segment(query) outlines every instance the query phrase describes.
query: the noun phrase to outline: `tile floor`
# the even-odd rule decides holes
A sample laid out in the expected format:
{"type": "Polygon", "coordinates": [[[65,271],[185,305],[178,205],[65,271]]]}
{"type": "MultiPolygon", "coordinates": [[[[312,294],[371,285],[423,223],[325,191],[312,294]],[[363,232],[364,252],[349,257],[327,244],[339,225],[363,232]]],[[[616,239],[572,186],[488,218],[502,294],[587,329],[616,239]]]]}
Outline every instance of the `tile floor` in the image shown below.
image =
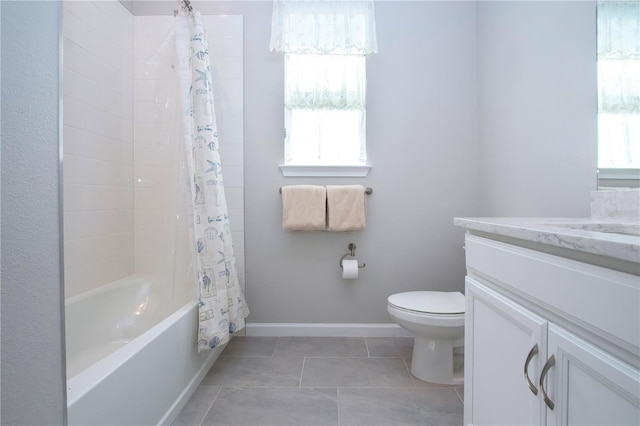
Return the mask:
{"type": "Polygon", "coordinates": [[[427,383],[410,376],[409,368],[413,339],[401,337],[378,338],[348,337],[235,337],[225,349],[173,424],[178,425],[255,425],[263,426],[346,425],[380,426],[399,425],[463,425],[463,386],[446,386],[427,383]]]}

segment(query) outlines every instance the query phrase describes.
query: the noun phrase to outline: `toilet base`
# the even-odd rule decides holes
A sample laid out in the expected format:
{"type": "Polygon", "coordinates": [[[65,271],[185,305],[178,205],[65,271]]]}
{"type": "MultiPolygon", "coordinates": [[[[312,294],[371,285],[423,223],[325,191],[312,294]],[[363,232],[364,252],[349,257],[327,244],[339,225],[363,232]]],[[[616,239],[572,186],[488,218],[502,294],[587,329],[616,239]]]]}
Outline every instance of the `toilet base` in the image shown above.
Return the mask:
{"type": "Polygon", "coordinates": [[[417,378],[424,381],[432,383],[454,385],[463,383],[463,375],[454,373],[453,340],[447,339],[437,339],[415,336],[411,364],[411,373],[417,378]]]}

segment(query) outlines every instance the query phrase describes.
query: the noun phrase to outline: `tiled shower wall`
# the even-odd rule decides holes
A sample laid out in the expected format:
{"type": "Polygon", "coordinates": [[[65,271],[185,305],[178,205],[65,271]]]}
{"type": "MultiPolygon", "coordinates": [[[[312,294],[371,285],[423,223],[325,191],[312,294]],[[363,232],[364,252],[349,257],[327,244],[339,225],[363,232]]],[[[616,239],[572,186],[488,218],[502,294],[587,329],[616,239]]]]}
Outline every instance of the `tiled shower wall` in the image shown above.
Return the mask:
{"type": "MultiPolygon", "coordinates": [[[[163,99],[168,88],[175,87],[177,68],[173,54],[175,39],[170,34],[174,24],[174,18],[170,16],[140,16],[135,18],[134,69],[134,132],[135,136],[134,165],[135,232],[135,267],[137,273],[162,274],[164,270],[174,268],[166,262],[172,262],[172,256],[167,255],[174,247],[172,242],[166,240],[173,230],[167,230],[167,220],[177,208],[167,189],[175,184],[175,173],[163,166],[170,158],[181,154],[182,144],[180,132],[175,133],[176,127],[167,128],[167,111],[172,109],[163,99]]],[[[203,16],[203,24],[207,30],[217,126],[219,135],[225,188],[240,283],[244,290],[244,245],[243,152],[243,16],[203,16]]],[[[178,241],[185,240],[178,234],[178,241]]]]}
{"type": "MultiPolygon", "coordinates": [[[[176,198],[168,202],[167,195],[177,186],[164,166],[166,157],[177,153],[168,145],[167,128],[153,89],[173,84],[171,63],[155,64],[156,73],[149,73],[148,62],[166,41],[174,22],[173,16],[135,17],[117,1],[66,1],[64,5],[64,134],[65,294],[67,298],[135,273],[158,273],[167,267],[167,255],[174,247],[166,245],[175,230],[167,227],[167,219],[175,209],[176,198]]],[[[225,187],[240,282],[244,290],[243,108],[243,16],[207,16],[202,18],[207,29],[225,187]]]]}
{"type": "Polygon", "coordinates": [[[118,1],[65,1],[63,20],[64,51],[63,67],[64,232],[65,294],[67,298],[134,273],[133,123],[133,46],[134,18],[118,1]]]}

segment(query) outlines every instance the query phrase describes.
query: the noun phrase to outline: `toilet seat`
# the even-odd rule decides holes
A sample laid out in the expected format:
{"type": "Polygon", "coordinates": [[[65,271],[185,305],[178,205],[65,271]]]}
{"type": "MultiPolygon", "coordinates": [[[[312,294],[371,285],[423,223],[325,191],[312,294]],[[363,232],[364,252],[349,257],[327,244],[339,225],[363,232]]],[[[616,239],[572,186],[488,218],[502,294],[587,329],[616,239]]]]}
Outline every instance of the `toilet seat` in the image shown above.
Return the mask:
{"type": "Polygon", "coordinates": [[[394,294],[388,297],[388,304],[395,308],[409,313],[411,312],[421,314],[444,315],[464,315],[465,309],[465,298],[463,294],[458,292],[420,291],[413,291],[394,294]]]}

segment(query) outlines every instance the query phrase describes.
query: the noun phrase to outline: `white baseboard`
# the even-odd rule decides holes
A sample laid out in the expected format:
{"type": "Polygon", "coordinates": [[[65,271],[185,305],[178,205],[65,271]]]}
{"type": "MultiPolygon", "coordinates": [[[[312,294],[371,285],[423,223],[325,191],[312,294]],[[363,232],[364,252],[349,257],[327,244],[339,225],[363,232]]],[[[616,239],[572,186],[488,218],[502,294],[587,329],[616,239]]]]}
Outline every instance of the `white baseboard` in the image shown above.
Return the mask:
{"type": "Polygon", "coordinates": [[[366,323],[246,323],[246,336],[297,336],[320,337],[410,337],[413,335],[396,324],[392,323],[364,324],[366,323]]]}

